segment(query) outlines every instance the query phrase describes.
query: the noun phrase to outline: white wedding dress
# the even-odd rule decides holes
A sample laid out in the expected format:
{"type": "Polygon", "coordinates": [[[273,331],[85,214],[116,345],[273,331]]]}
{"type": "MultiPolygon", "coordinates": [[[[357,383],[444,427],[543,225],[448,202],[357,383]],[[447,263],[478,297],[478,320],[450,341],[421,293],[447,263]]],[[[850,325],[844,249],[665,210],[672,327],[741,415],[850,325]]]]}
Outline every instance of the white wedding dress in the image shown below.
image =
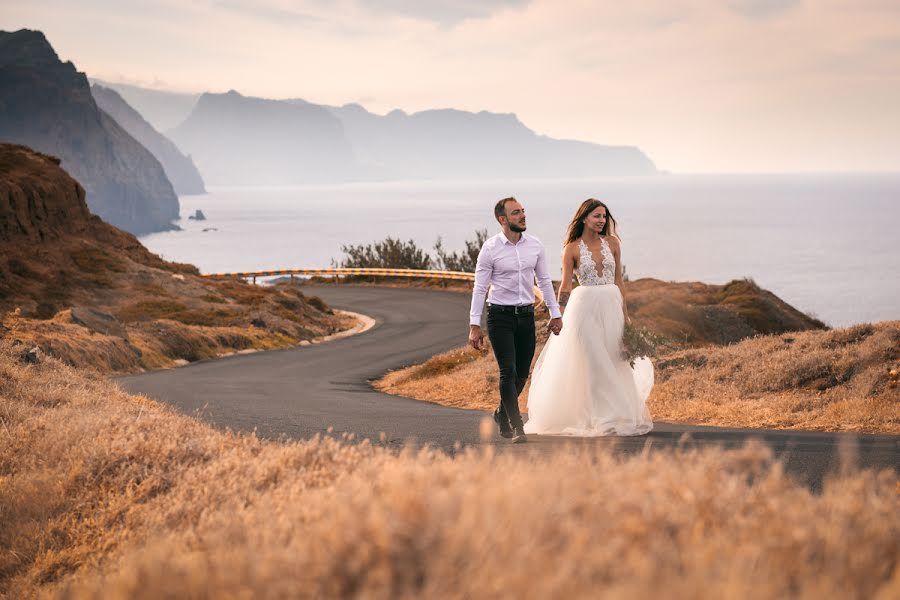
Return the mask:
{"type": "Polygon", "coordinates": [[[592,253],[584,242],[579,239],[580,259],[576,275],[580,285],[572,291],[563,319],[564,325],[559,336],[551,335],[539,357],[533,371],[528,401],[528,419],[524,432],[541,435],[600,436],[613,435],[625,436],[646,434],[654,427],[645,403],[654,382],[653,365],[647,358],[636,359],[634,369],[622,357],[621,342],[624,329],[623,298],[615,282],[615,261],[607,241],[601,237],[602,267],[599,273],[592,253]]]}

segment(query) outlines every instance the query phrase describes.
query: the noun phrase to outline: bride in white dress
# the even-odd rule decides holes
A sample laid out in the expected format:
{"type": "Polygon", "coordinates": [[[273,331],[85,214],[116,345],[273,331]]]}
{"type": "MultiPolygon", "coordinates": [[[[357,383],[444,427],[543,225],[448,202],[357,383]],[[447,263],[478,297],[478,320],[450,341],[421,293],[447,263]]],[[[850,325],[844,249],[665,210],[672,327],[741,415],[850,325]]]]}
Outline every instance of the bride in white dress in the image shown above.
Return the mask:
{"type": "Polygon", "coordinates": [[[623,355],[623,335],[625,322],[630,320],[624,300],[620,242],[615,230],[616,223],[605,204],[595,199],[587,199],[579,208],[569,227],[563,257],[563,274],[559,294],[564,326],[558,336],[550,336],[534,367],[528,401],[528,418],[524,432],[542,435],[601,436],[610,435],[640,435],[649,432],[653,426],[646,404],[653,382],[653,365],[647,358],[636,359],[633,370],[623,355]],[[579,286],[572,290],[572,272],[577,276],[579,286]]]}

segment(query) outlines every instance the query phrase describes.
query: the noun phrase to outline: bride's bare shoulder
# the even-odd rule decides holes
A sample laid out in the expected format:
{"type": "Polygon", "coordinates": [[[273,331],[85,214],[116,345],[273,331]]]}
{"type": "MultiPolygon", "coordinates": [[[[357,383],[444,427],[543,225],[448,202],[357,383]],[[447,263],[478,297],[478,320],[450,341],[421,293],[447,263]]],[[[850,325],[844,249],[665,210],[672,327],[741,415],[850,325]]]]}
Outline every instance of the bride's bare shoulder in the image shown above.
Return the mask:
{"type": "Polygon", "coordinates": [[[606,235],[608,236],[603,236],[604,239],[609,245],[612,250],[618,250],[620,247],[620,242],[617,237],[610,235],[606,235]]]}
{"type": "Polygon", "coordinates": [[[576,241],[569,242],[564,245],[562,255],[563,259],[573,259],[577,261],[578,253],[578,244],[579,240],[574,240],[576,241]]]}

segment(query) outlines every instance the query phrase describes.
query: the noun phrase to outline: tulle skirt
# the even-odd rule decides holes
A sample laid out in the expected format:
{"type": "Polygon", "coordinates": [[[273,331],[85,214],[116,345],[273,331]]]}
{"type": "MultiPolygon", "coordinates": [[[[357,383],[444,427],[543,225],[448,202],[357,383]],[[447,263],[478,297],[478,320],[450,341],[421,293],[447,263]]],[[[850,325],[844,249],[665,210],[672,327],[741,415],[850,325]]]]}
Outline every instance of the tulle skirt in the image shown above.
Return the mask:
{"type": "Polygon", "coordinates": [[[654,427],[645,403],[654,383],[653,365],[648,358],[637,359],[633,369],[623,357],[621,349],[624,320],[621,293],[616,285],[578,286],[572,292],[563,319],[563,329],[559,336],[551,335],[536,363],[532,376],[528,402],[528,420],[525,425],[526,433],[545,435],[599,436],[614,435],[626,436],[646,434],[654,427]]]}

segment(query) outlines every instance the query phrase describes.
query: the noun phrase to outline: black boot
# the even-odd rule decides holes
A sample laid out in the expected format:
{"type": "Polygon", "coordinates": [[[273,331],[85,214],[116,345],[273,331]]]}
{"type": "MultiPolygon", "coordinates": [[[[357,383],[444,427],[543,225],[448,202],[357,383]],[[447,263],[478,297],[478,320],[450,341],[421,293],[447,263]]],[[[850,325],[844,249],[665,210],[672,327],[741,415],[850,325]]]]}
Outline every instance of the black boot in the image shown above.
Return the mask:
{"type": "Polygon", "coordinates": [[[509,438],[513,437],[513,432],[508,420],[505,415],[500,413],[500,407],[494,411],[493,416],[494,421],[498,424],[500,435],[505,438],[509,438]]]}

